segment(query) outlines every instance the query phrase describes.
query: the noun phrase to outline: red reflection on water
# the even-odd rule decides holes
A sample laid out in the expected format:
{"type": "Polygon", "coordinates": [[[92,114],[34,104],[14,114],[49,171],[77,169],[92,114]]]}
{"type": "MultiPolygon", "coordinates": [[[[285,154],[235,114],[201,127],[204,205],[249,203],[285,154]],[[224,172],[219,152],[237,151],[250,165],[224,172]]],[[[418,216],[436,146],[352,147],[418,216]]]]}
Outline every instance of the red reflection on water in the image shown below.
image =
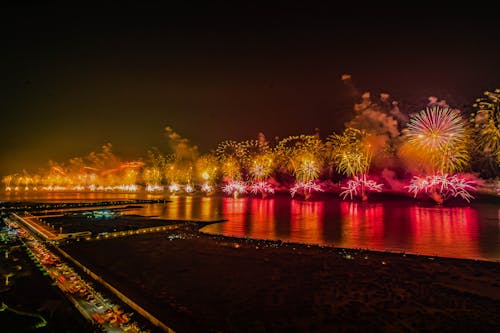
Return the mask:
{"type": "Polygon", "coordinates": [[[314,243],[323,243],[323,238],[324,208],[325,201],[309,201],[291,200],[291,219],[290,240],[295,242],[314,243]]]}
{"type": "Polygon", "coordinates": [[[231,224],[225,223],[221,223],[222,232],[230,235],[239,237],[243,237],[247,236],[246,226],[246,222],[248,213],[248,198],[234,198],[224,197],[223,199],[222,208],[223,216],[231,221],[231,224]]]}
{"type": "Polygon", "coordinates": [[[274,206],[275,200],[271,198],[272,199],[263,199],[257,198],[251,200],[251,218],[252,222],[250,226],[250,231],[254,238],[265,238],[274,237],[275,233],[275,223],[274,206]]]}
{"type": "Polygon", "coordinates": [[[410,208],[410,221],[412,228],[412,232],[414,243],[412,247],[412,252],[431,254],[438,254],[442,256],[477,258],[482,257],[475,241],[478,237],[479,227],[479,220],[477,211],[469,207],[430,207],[432,208],[414,206],[410,208]]]}
{"type": "Polygon", "coordinates": [[[382,204],[372,204],[346,201],[342,201],[340,204],[342,231],[342,244],[338,244],[343,247],[364,248],[380,248],[384,242],[384,208],[382,204]]]}

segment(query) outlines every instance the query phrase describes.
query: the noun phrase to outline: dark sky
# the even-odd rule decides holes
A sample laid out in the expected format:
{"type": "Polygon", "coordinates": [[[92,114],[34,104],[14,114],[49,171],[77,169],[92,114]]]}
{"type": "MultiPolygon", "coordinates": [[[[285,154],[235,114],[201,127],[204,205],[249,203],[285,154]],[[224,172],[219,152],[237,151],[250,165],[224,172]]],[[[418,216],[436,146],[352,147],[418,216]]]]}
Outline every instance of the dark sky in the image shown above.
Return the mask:
{"type": "Polygon", "coordinates": [[[152,145],[166,150],[164,127],[169,125],[205,150],[214,148],[220,140],[252,138],[261,130],[269,137],[313,132],[317,126],[323,136],[341,128],[351,112],[352,102],[340,79],[341,74],[350,73],[361,90],[390,92],[409,111],[424,105],[428,95],[438,95],[460,109],[485,90],[500,86],[500,50],[498,21],[493,10],[477,2],[460,9],[450,2],[432,6],[420,1],[401,9],[382,2],[369,6],[356,1],[349,5],[315,5],[311,2],[285,1],[272,5],[247,4],[235,6],[215,1],[209,6],[180,5],[160,7],[128,3],[119,7],[13,6],[1,7],[0,102],[2,130],[0,136],[0,175],[23,169],[34,170],[52,159],[63,161],[70,157],[84,155],[111,141],[115,151],[126,157],[142,156],[152,145]]]}

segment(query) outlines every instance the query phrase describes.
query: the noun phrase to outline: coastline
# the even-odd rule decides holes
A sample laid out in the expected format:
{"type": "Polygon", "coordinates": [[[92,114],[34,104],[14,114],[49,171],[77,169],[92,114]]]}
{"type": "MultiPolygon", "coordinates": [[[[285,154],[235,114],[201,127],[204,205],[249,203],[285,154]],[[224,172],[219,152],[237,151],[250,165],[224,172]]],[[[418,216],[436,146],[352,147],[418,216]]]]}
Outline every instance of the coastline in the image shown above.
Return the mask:
{"type": "MultiPolygon", "coordinates": [[[[317,247],[323,249],[328,249],[342,251],[356,251],[365,253],[382,254],[413,257],[425,257],[431,260],[437,259],[467,261],[491,263],[500,264],[500,259],[495,260],[491,259],[491,260],[483,258],[470,258],[448,257],[444,256],[427,254],[404,251],[386,250],[380,250],[368,248],[360,248],[338,247],[334,245],[327,244],[305,243],[286,241],[279,240],[241,237],[207,232],[203,231],[200,227],[199,233],[210,237],[214,237],[230,241],[252,243],[258,244],[267,243],[283,246],[293,247],[304,247],[308,248],[317,247]]],[[[221,223],[219,222],[211,222],[214,223],[221,223]]]]}

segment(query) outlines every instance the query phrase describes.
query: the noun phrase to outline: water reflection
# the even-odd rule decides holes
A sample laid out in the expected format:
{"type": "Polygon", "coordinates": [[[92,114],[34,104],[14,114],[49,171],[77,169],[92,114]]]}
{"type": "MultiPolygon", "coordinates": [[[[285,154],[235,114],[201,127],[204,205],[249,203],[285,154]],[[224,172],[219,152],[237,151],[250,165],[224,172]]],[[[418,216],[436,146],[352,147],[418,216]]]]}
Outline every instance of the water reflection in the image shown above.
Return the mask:
{"type": "Polygon", "coordinates": [[[500,260],[500,221],[497,204],[476,202],[469,207],[425,207],[410,199],[390,199],[377,203],[366,203],[342,201],[332,197],[326,197],[322,200],[306,202],[277,196],[273,199],[227,198],[214,198],[215,201],[222,200],[223,206],[221,216],[230,221],[205,227],[203,231],[228,235],[266,239],[279,239],[287,241],[335,245],[339,247],[363,248],[452,257],[500,260]]]}
{"type": "Polygon", "coordinates": [[[342,201],[340,204],[340,215],[342,234],[341,246],[347,247],[366,248],[380,248],[384,246],[384,208],[382,204],[374,204],[355,202],[342,201]]]}
{"type": "Polygon", "coordinates": [[[420,252],[427,253],[437,252],[444,253],[454,252],[453,247],[459,247],[466,253],[478,253],[477,243],[474,240],[478,234],[479,228],[479,222],[477,212],[469,207],[459,207],[449,208],[443,207],[433,208],[411,207],[409,211],[409,217],[412,228],[413,240],[413,247],[420,252]]]}
{"type": "MultiPolygon", "coordinates": [[[[335,197],[326,195],[313,201],[292,200],[287,196],[277,196],[265,199],[255,198],[230,198],[218,196],[205,197],[200,195],[174,196],[167,198],[172,201],[165,204],[147,204],[138,209],[132,209],[128,213],[170,219],[198,219],[205,220],[228,219],[228,222],[218,223],[205,227],[203,231],[243,237],[250,237],[264,239],[280,239],[286,241],[327,244],[343,247],[398,251],[454,257],[500,260],[500,210],[497,202],[474,201],[470,206],[458,207],[423,206],[411,199],[396,199],[388,198],[378,203],[366,203],[342,201],[335,197]]],[[[79,201],[87,200],[136,199],[139,194],[89,193],[85,194],[52,193],[36,198],[38,200],[79,201]]]]}
{"type": "Polygon", "coordinates": [[[255,200],[251,200],[251,212],[253,217],[250,229],[253,234],[259,235],[259,238],[264,238],[275,237],[275,227],[276,221],[274,213],[274,207],[275,199],[264,200],[266,199],[257,199],[255,200]]]}
{"type": "Polygon", "coordinates": [[[169,197],[172,202],[162,205],[147,205],[134,213],[170,219],[198,219],[211,220],[225,218],[228,222],[213,224],[205,227],[203,231],[241,237],[249,237],[263,239],[278,239],[286,241],[334,245],[338,247],[363,248],[455,257],[500,260],[500,221],[498,204],[475,201],[471,206],[458,207],[422,206],[412,199],[389,199],[376,203],[367,203],[343,201],[331,196],[327,196],[315,201],[292,200],[284,196],[263,199],[257,198],[242,198],[187,196],[169,197]]]}
{"type": "MultiPolygon", "coordinates": [[[[221,199],[223,203],[222,215],[231,221],[231,223],[221,223],[222,233],[235,236],[242,237],[246,236],[250,231],[246,229],[247,224],[248,210],[248,198],[228,198],[225,197],[221,199]]],[[[252,236],[257,237],[257,234],[252,236]]]]}
{"type": "Polygon", "coordinates": [[[291,200],[290,236],[289,238],[300,242],[313,243],[323,243],[323,225],[325,216],[323,214],[325,202],[321,201],[309,201],[291,200]]]}

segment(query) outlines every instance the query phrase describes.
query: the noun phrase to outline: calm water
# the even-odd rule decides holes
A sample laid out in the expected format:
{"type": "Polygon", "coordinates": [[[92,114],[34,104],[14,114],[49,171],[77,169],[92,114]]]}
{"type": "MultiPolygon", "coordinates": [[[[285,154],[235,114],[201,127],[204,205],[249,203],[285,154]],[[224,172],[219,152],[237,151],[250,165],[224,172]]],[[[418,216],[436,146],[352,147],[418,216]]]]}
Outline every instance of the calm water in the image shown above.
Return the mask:
{"type": "Polygon", "coordinates": [[[332,245],[342,247],[397,251],[452,257],[496,260],[500,260],[500,208],[498,203],[473,202],[470,206],[435,206],[429,203],[421,204],[412,199],[386,198],[380,202],[365,203],[342,201],[333,196],[325,196],[312,201],[291,200],[288,196],[278,196],[268,199],[213,197],[170,197],[171,202],[164,205],[146,205],[143,209],[131,211],[133,213],[169,219],[229,219],[227,222],[213,224],[203,228],[205,232],[235,236],[332,245]]]}
{"type": "MultiPolygon", "coordinates": [[[[250,198],[230,198],[219,196],[206,197],[200,196],[175,196],[167,198],[173,202],[165,204],[149,204],[140,209],[132,210],[128,213],[170,219],[200,219],[204,220],[225,219],[230,221],[210,225],[204,228],[205,232],[235,236],[332,245],[342,247],[397,251],[452,257],[494,260],[500,260],[500,205],[496,202],[483,202],[476,200],[471,205],[439,206],[404,198],[386,198],[367,203],[343,201],[332,195],[319,196],[312,201],[293,200],[284,195],[266,199],[250,198]]],[[[57,194],[43,195],[23,199],[51,201],[68,201],[158,198],[158,196],[131,194],[126,195],[93,193],[94,194],[57,194]]]]}

